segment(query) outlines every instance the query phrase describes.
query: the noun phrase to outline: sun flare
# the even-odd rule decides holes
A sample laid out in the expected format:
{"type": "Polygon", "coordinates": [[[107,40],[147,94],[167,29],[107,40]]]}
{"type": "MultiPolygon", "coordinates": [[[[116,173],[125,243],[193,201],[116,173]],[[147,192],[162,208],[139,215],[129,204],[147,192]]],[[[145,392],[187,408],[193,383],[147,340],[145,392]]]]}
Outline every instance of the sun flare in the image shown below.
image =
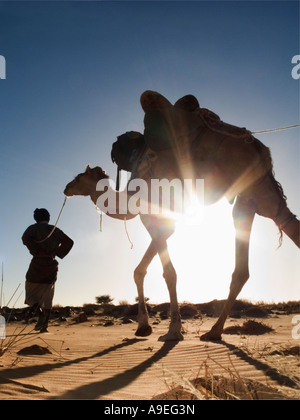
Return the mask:
{"type": "Polygon", "coordinates": [[[189,200],[186,204],[182,213],[173,213],[173,218],[175,221],[177,226],[199,226],[203,223],[204,219],[204,214],[205,210],[203,204],[196,194],[192,194],[189,200]]]}
{"type": "Polygon", "coordinates": [[[201,302],[209,300],[227,297],[231,276],[234,266],[234,238],[235,234],[232,217],[232,206],[224,199],[211,206],[207,207],[200,206],[195,200],[186,210],[184,214],[180,215],[176,215],[176,231],[173,237],[169,240],[171,257],[175,264],[178,275],[178,287],[181,300],[190,300],[189,295],[189,291],[192,287],[194,291],[194,300],[201,302]]]}

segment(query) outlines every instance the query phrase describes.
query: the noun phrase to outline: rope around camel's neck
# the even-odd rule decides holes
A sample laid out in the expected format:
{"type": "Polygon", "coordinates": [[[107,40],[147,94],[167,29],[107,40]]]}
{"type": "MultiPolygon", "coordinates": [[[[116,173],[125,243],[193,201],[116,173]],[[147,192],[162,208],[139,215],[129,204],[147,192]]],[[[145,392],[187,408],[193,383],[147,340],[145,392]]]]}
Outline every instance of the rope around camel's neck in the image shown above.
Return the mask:
{"type": "MultiPolygon", "coordinates": [[[[128,209],[126,214],[119,214],[119,210],[118,206],[116,209],[116,213],[110,213],[107,211],[107,207],[106,209],[102,209],[102,208],[98,206],[98,200],[100,196],[105,192],[103,191],[98,191],[97,192],[96,187],[98,180],[92,189],[91,187],[90,197],[92,201],[96,207],[100,212],[104,212],[108,216],[115,219],[122,220],[128,220],[132,219],[138,215],[136,214],[129,213],[128,209]]],[[[116,203],[119,203],[119,199],[120,193],[119,191],[113,191],[114,194],[116,194],[116,203]]]]}
{"type": "MultiPolygon", "coordinates": [[[[116,214],[112,214],[107,212],[105,212],[109,217],[120,220],[124,221],[125,225],[125,229],[128,240],[129,241],[131,245],[131,249],[133,249],[133,244],[130,238],[127,228],[126,221],[131,219],[137,216],[130,213],[128,211],[127,214],[123,214],[121,215],[117,213],[116,214]]],[[[100,230],[102,233],[102,213],[103,209],[99,208],[97,204],[98,198],[104,193],[101,191],[97,191],[96,188],[96,184],[90,193],[90,197],[93,202],[98,210],[100,210],[100,230]]],[[[116,195],[119,196],[120,192],[116,191],[116,195]]],[[[119,202],[119,199],[117,198],[116,202],[119,202]]]]}
{"type": "Polygon", "coordinates": [[[54,232],[56,228],[62,212],[66,203],[66,202],[68,198],[69,197],[65,196],[64,201],[59,214],[55,224],[50,232],[44,239],[37,241],[34,242],[38,243],[42,243],[44,242],[51,237],[54,232]]]}

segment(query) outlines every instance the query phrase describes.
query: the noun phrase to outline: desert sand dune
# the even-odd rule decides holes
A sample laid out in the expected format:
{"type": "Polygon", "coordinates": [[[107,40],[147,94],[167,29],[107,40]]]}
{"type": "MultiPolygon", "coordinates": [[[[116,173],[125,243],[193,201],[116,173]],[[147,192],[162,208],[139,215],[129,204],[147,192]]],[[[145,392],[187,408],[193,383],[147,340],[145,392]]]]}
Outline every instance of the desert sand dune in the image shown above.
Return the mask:
{"type": "MultiPolygon", "coordinates": [[[[13,322],[7,326],[7,337],[1,349],[5,350],[4,344],[11,342],[13,336],[17,336],[16,341],[0,356],[0,399],[34,399],[38,400],[55,399],[139,400],[191,398],[191,394],[178,392],[182,387],[189,388],[192,384],[196,385],[195,379],[200,378],[212,381],[215,387],[220,379],[257,381],[269,388],[253,396],[264,399],[300,398],[299,384],[300,380],[299,357],[295,348],[299,347],[299,341],[292,338],[293,314],[273,316],[263,321],[274,330],[266,334],[258,335],[225,334],[222,343],[201,342],[198,337],[213,325],[213,318],[191,319],[184,321],[184,341],[163,343],[157,340],[168,324],[168,320],[163,320],[153,326],[154,333],[148,338],[136,338],[134,334],[136,327],[135,322],[124,324],[105,326],[95,316],[82,323],[62,322],[51,321],[48,334],[39,334],[33,331],[33,324],[24,327],[20,322],[13,322]],[[45,354],[29,354],[43,348],[49,351],[45,354]],[[289,356],[289,348],[294,349],[289,356]]],[[[242,325],[243,320],[229,319],[226,326],[242,325]]],[[[212,398],[209,392],[205,394],[202,389],[201,397],[212,398]]]]}

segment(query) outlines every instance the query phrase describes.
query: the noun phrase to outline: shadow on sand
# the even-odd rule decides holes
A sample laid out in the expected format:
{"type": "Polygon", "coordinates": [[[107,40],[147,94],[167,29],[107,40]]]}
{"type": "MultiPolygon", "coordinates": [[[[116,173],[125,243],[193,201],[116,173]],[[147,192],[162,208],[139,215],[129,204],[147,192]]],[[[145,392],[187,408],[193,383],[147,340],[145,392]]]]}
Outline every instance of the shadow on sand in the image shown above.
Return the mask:
{"type": "MultiPolygon", "coordinates": [[[[154,354],[148,359],[136,366],[112,377],[97,382],[81,385],[58,396],[48,398],[51,399],[95,399],[120,389],[128,385],[154,364],[166,356],[178,343],[177,341],[166,343],[154,354]]],[[[24,391],[28,389],[49,393],[45,388],[41,388],[30,384],[26,384],[17,381],[31,377],[50,371],[58,369],[62,369],[68,366],[76,365],[89,360],[99,358],[117,350],[145,340],[135,338],[110,347],[94,354],[90,356],[82,357],[72,360],[33,366],[19,367],[12,369],[6,369],[1,371],[0,378],[0,385],[11,384],[15,384],[24,387],[24,391]]]]}
{"type": "Polygon", "coordinates": [[[79,386],[79,387],[66,392],[58,397],[60,399],[95,399],[125,387],[135,380],[144,372],[157,362],[166,356],[178,343],[177,341],[163,343],[165,344],[154,354],[146,360],[130,369],[127,370],[112,377],[99,381],[79,386]]]}
{"type": "MultiPolygon", "coordinates": [[[[108,378],[75,387],[59,395],[53,396],[49,396],[48,399],[98,399],[111,393],[119,390],[127,386],[138,378],[139,376],[165,357],[174,349],[178,341],[164,343],[161,348],[150,357],[139,364],[116,375],[108,378]]],[[[73,360],[61,361],[54,363],[48,363],[41,365],[18,367],[2,370],[0,374],[0,385],[12,384],[20,386],[24,388],[24,392],[30,390],[37,392],[41,392],[50,393],[47,389],[30,384],[22,383],[24,379],[33,377],[46,372],[62,369],[69,366],[75,366],[87,361],[100,358],[110,353],[146,340],[134,338],[116,345],[115,345],[89,356],[80,357],[73,360]]],[[[252,357],[240,348],[224,341],[217,343],[226,347],[230,352],[248,364],[263,372],[268,377],[280,385],[296,388],[295,382],[290,378],[280,373],[266,363],[252,357]]]]}

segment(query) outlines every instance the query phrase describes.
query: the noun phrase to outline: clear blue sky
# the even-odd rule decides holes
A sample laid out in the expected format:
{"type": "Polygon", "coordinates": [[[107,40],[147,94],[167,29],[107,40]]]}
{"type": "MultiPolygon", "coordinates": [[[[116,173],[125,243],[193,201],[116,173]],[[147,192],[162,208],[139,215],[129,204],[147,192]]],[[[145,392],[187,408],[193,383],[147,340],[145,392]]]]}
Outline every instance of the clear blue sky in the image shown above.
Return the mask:
{"type": "MultiPolygon", "coordinates": [[[[24,288],[25,276],[31,257],[20,239],[27,226],[33,223],[32,212],[37,207],[47,207],[54,223],[63,201],[63,187],[88,164],[102,166],[114,178],[117,170],[110,160],[111,145],[120,134],[128,130],[143,131],[143,114],[138,99],[145,89],[157,90],[173,102],[185,94],[194,94],[202,106],[212,109],[225,121],[254,131],[291,125],[299,123],[299,81],[291,77],[292,57],[299,53],[299,3],[295,1],[195,1],[49,2],[0,2],[0,54],[6,58],[6,80],[0,80],[0,166],[1,188],[0,215],[0,262],[4,262],[4,290],[6,303],[20,282],[19,294],[24,288]]],[[[123,223],[103,217],[103,232],[99,233],[99,216],[89,199],[79,197],[68,200],[58,226],[76,241],[72,253],[61,262],[54,303],[65,305],[78,305],[93,301],[96,295],[109,294],[117,301],[123,299],[132,302],[137,295],[132,274],[149,242],[148,234],[137,219],[128,223],[128,229],[135,248],[130,250],[123,223]]],[[[229,205],[222,203],[208,211],[205,223],[198,226],[181,226],[170,242],[170,252],[178,274],[178,299],[200,302],[227,297],[233,263],[233,237],[229,205]]],[[[300,251],[286,238],[281,249],[276,250],[278,242],[277,230],[273,222],[257,217],[254,225],[250,258],[251,277],[240,296],[253,300],[277,301],[299,299],[300,251]]],[[[258,136],[272,150],[276,177],[283,185],[291,211],[300,215],[299,184],[299,129],[258,136]]],[[[145,293],[154,302],[167,301],[168,296],[157,258],[146,279],[145,293]]],[[[16,304],[23,305],[24,293],[16,304]]]]}

